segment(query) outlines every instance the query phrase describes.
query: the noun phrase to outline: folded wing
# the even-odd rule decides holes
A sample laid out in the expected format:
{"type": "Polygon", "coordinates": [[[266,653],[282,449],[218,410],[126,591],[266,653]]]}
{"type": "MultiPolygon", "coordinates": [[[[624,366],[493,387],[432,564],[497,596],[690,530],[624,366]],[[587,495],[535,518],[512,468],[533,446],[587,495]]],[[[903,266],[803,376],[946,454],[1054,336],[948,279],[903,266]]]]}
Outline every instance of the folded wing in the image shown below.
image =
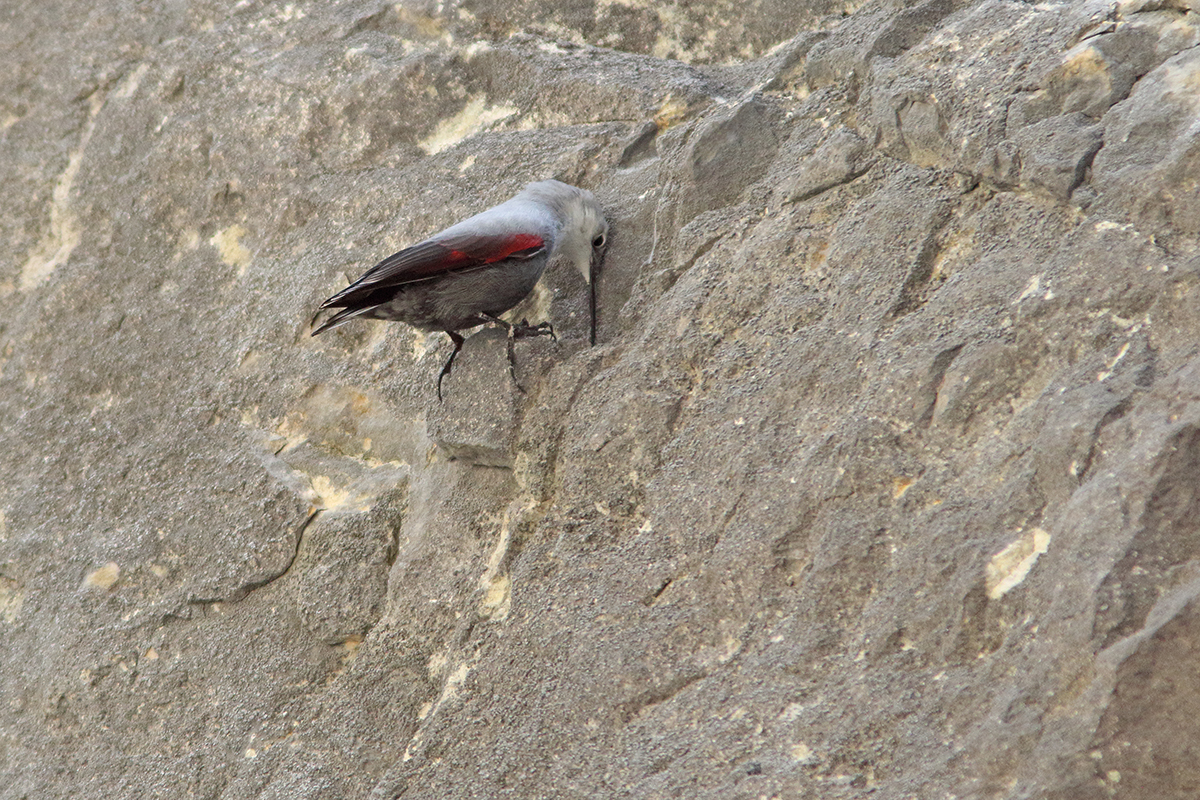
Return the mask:
{"type": "Polygon", "coordinates": [[[529,259],[546,249],[542,237],[534,234],[519,234],[461,236],[429,239],[391,255],[373,267],[348,287],[324,302],[320,308],[341,308],[354,309],[372,307],[390,299],[391,291],[407,284],[432,279],[447,273],[475,269],[506,259],[529,259]]]}

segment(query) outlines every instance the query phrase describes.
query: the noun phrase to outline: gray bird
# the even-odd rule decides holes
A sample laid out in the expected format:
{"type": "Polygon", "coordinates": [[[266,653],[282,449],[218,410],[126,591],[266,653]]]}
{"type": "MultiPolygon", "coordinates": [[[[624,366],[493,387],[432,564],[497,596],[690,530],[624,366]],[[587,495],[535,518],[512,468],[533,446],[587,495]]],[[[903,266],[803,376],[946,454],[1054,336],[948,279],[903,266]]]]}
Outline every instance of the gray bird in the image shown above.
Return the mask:
{"type": "Polygon", "coordinates": [[[454,350],[438,375],[437,394],[465,339],[457,332],[492,322],[508,330],[510,369],[513,337],[554,334],[548,323],[511,325],[498,317],[529,295],[549,263],[562,258],[575,265],[589,285],[590,341],[595,344],[595,298],[594,273],[608,241],[608,225],[602,209],[591,192],[554,180],[531,183],[510,200],[473,216],[381,261],[342,291],[325,301],[320,308],[341,308],[313,332],[314,336],[358,317],[404,322],[426,332],[443,331],[453,340],[454,350]]]}

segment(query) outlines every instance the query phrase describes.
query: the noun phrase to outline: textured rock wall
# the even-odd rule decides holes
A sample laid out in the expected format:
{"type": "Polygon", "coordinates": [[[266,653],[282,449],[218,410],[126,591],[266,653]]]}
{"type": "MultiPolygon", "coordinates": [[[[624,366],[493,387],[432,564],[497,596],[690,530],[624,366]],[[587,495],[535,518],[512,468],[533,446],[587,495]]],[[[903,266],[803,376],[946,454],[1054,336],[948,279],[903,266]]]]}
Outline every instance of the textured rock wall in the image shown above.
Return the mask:
{"type": "Polygon", "coordinates": [[[470,797],[1195,798],[1200,791],[1197,647],[1200,629],[1200,18],[1191,0],[1029,3],[1006,0],[840,3],[463,0],[444,3],[11,0],[0,11],[0,204],[0,798],[466,798],[470,797]],[[438,404],[432,387],[449,342],[397,325],[362,322],[310,339],[315,305],[376,260],[545,176],[592,187],[610,212],[615,232],[600,283],[600,345],[587,348],[583,285],[569,270],[554,270],[520,313],[554,322],[561,339],[518,342],[519,391],[509,379],[498,333],[472,336],[438,404]]]}

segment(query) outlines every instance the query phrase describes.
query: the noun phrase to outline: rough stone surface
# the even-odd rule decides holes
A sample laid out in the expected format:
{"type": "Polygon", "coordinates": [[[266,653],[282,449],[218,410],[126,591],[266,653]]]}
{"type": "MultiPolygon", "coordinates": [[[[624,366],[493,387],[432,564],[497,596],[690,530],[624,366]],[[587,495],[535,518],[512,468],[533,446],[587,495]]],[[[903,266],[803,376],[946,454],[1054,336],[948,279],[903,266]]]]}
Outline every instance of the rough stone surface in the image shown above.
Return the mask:
{"type": "Polygon", "coordinates": [[[1200,789],[1196,663],[1200,625],[1200,11],[1193,2],[943,0],[857,4],[501,0],[389,3],[13,0],[0,9],[0,242],[0,798],[484,798],[505,797],[1194,799],[1200,789]],[[587,293],[577,274],[555,267],[515,316],[554,323],[559,339],[517,340],[514,383],[498,331],[470,337],[438,403],[433,387],[450,342],[394,324],[363,322],[310,338],[315,306],[381,257],[547,176],[592,188],[611,214],[613,240],[599,280],[599,344],[587,347],[587,293]]]}

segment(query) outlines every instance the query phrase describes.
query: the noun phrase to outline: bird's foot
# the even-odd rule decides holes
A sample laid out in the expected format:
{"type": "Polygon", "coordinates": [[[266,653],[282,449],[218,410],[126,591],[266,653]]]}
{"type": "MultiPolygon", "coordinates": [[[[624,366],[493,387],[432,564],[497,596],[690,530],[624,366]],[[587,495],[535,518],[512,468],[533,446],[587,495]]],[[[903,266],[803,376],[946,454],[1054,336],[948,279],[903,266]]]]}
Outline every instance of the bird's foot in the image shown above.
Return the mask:
{"type": "Polygon", "coordinates": [[[512,335],[515,338],[528,338],[540,336],[549,335],[553,341],[557,342],[557,337],[551,323],[547,322],[543,322],[536,325],[531,325],[523,318],[520,324],[513,326],[512,335]]]}

